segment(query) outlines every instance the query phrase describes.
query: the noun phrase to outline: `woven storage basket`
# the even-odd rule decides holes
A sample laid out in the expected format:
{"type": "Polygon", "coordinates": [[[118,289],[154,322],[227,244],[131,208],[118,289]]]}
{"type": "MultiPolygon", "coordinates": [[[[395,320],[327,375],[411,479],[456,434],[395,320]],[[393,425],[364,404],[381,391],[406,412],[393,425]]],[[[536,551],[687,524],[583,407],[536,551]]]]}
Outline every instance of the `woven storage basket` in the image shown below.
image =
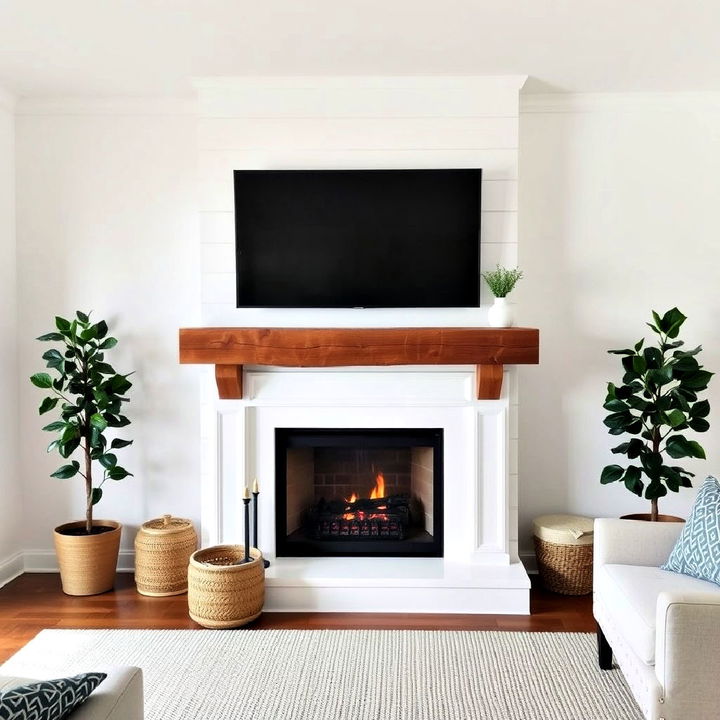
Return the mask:
{"type": "Polygon", "coordinates": [[[593,554],[593,519],[584,517],[569,515],[550,515],[537,518],[534,522],[534,543],[539,574],[545,588],[553,592],[566,595],[588,595],[592,590],[593,554]]]}
{"type": "Polygon", "coordinates": [[[199,550],[191,556],[188,571],[188,601],[190,618],[206,628],[231,628],[241,626],[253,621],[261,614],[264,601],[265,577],[262,553],[254,548],[250,550],[251,561],[240,565],[230,564],[240,561],[245,555],[244,545],[222,545],[199,550]]]}
{"type": "Polygon", "coordinates": [[[143,524],[135,539],[135,579],[138,592],[146,596],[161,597],[182,594],[188,591],[188,563],[191,555],[197,548],[197,535],[191,522],[187,519],[175,518],[169,515],[151,520],[143,524]]]}

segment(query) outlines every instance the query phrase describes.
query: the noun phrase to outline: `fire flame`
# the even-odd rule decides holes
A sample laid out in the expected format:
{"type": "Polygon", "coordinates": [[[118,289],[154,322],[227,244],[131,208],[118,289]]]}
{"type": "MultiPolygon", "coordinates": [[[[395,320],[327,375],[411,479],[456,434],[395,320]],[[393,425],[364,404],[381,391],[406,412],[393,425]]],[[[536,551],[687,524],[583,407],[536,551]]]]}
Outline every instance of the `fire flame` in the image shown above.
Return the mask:
{"type": "MultiPolygon", "coordinates": [[[[381,499],[386,497],[385,490],[385,481],[382,472],[378,472],[376,477],[376,481],[375,485],[371,491],[369,498],[372,499],[381,499]]],[[[359,500],[359,496],[354,491],[349,498],[345,498],[345,501],[349,503],[354,503],[359,500]]]]}
{"type": "Polygon", "coordinates": [[[371,490],[370,499],[379,499],[385,497],[385,482],[383,474],[379,472],[376,477],[376,484],[372,491],[371,490]]]}

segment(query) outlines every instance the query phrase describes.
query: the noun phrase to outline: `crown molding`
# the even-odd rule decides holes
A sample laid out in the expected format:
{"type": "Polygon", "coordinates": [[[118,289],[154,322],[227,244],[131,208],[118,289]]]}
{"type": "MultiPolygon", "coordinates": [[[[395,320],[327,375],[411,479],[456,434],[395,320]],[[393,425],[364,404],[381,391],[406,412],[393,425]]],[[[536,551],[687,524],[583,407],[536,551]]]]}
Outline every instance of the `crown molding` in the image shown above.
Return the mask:
{"type": "Polygon", "coordinates": [[[83,98],[63,97],[50,98],[41,97],[23,97],[16,102],[16,115],[21,116],[156,116],[197,116],[197,103],[195,99],[185,98],[94,97],[83,98]]]}
{"type": "Polygon", "coordinates": [[[191,83],[198,91],[240,88],[268,88],[279,89],[322,88],[326,89],[341,88],[370,88],[374,89],[413,88],[465,88],[470,89],[492,85],[498,88],[510,89],[520,91],[527,79],[528,75],[502,75],[496,76],[462,75],[453,76],[433,75],[367,76],[228,76],[196,77],[191,79],[191,83]]]}
{"type": "Polygon", "coordinates": [[[14,95],[8,91],[1,87],[0,88],[0,110],[13,114],[16,109],[16,99],[14,95]]]}
{"type": "Polygon", "coordinates": [[[665,111],[670,110],[720,110],[720,92],[670,92],[664,93],[648,92],[626,93],[568,93],[520,94],[520,114],[588,113],[593,112],[627,112],[647,110],[665,111]]]}

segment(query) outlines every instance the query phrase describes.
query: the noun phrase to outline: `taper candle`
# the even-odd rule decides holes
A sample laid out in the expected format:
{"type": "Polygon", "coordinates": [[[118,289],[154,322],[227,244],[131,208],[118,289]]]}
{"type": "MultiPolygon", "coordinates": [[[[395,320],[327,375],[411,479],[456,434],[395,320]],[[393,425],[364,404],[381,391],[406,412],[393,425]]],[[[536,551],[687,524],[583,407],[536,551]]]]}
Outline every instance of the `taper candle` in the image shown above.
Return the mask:
{"type": "Polygon", "coordinates": [[[249,490],[246,485],[245,488],[243,499],[245,514],[245,554],[244,561],[245,563],[250,562],[250,528],[249,507],[250,499],[251,499],[249,490]]]}

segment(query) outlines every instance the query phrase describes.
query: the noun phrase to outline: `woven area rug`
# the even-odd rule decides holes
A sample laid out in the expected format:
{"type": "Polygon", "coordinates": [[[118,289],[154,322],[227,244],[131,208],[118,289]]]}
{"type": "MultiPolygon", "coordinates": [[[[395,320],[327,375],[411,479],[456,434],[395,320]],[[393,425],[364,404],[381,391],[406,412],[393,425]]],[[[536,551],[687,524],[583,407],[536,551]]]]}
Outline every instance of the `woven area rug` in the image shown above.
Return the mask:
{"type": "Polygon", "coordinates": [[[150,720],[540,720],[642,720],[620,671],[602,672],[597,667],[594,636],[588,634],[445,631],[255,630],[217,631],[166,630],[44,630],[0,668],[0,674],[32,676],[40,673],[71,674],[109,664],[141,666],[145,677],[146,717],[150,720]]]}

